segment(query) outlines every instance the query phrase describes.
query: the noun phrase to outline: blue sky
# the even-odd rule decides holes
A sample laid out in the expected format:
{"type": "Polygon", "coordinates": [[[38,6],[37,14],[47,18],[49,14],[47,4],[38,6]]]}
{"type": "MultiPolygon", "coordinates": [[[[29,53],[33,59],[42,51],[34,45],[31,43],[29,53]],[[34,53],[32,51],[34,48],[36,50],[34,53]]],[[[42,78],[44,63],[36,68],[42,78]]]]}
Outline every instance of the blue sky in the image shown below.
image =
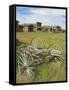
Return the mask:
{"type": "Polygon", "coordinates": [[[21,7],[17,6],[16,9],[16,20],[20,21],[19,22],[19,24],[30,23],[36,23],[37,21],[42,22],[42,25],[53,25],[53,26],[57,25],[61,26],[64,30],[65,28],[66,17],[66,13],[65,9],[58,9],[44,8],[40,8],[26,7],[21,7]]]}

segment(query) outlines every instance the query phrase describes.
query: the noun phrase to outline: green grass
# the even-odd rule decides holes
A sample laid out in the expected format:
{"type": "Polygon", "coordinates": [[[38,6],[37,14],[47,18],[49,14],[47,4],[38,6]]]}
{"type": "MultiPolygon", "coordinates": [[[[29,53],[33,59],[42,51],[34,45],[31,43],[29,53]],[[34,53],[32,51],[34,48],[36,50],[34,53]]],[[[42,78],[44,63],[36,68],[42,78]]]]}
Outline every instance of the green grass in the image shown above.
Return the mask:
{"type": "MultiPolygon", "coordinates": [[[[54,33],[40,32],[17,32],[16,37],[20,42],[25,42],[23,43],[31,44],[32,40],[35,38],[37,38],[37,37],[41,39],[42,41],[43,47],[46,48],[52,47],[53,48],[59,49],[65,51],[65,33],[54,33]]],[[[34,45],[36,43],[34,42],[33,41],[32,45],[34,45]]],[[[40,45],[41,43],[42,42],[39,43],[40,45]]],[[[37,42],[38,43],[38,39],[37,42]]]]}
{"type": "Polygon", "coordinates": [[[16,35],[16,37],[19,41],[29,43],[29,45],[32,39],[33,38],[40,37],[42,39],[47,40],[49,38],[54,38],[57,39],[55,38],[62,39],[64,40],[65,38],[64,39],[65,35],[64,33],[53,33],[41,32],[17,32],[16,35]]]}
{"type": "MultiPolygon", "coordinates": [[[[38,44],[42,44],[44,48],[52,48],[61,50],[64,54],[65,52],[65,45],[66,45],[65,41],[66,43],[65,38],[65,33],[54,33],[40,32],[16,32],[16,36],[17,40],[19,40],[21,42],[28,43],[26,44],[31,44],[33,47],[34,44],[39,43],[37,42],[40,40],[36,40],[36,42],[36,43],[35,42],[35,40],[33,43],[32,40],[33,40],[36,38],[40,38],[42,41],[38,44]]],[[[66,63],[65,65],[66,60],[62,62],[58,61],[59,62],[52,62],[48,64],[43,64],[39,66],[38,66],[37,70],[38,68],[38,74],[37,74],[35,79],[33,81],[29,81],[25,80],[23,82],[22,78],[20,81],[19,77],[23,77],[21,76],[17,77],[17,82],[22,82],[20,83],[29,82],[42,82],[57,81],[64,81],[66,78],[65,74],[66,76],[66,69],[65,71],[66,65],[65,67],[66,63]]]]}
{"type": "Polygon", "coordinates": [[[61,81],[65,80],[65,64],[64,64],[60,62],[53,62],[48,64],[46,64],[48,65],[44,64],[38,67],[39,73],[39,75],[37,75],[36,79],[33,81],[38,82],[43,82],[56,81],[61,81]]]}

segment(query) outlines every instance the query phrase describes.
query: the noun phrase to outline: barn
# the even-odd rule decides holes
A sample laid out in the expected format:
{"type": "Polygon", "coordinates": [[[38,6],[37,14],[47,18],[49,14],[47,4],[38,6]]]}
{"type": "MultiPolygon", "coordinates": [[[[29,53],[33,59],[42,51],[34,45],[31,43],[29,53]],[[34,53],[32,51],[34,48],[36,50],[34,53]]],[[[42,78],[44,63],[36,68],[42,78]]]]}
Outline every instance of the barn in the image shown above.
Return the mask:
{"type": "Polygon", "coordinates": [[[22,25],[17,24],[20,22],[16,21],[16,31],[19,32],[34,32],[38,31],[49,32],[64,32],[64,30],[59,26],[49,26],[51,25],[47,26],[45,24],[45,27],[44,25],[43,27],[41,22],[31,23],[32,24],[28,23],[25,23],[22,25]]]}

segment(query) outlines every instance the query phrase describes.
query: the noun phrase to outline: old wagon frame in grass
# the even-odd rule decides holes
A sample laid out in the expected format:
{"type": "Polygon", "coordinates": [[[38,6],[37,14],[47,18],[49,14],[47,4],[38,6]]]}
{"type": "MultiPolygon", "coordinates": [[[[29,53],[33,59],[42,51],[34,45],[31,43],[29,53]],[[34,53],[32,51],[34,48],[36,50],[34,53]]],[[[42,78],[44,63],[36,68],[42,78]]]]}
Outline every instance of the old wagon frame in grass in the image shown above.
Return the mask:
{"type": "Polygon", "coordinates": [[[67,8],[65,7],[54,7],[44,6],[26,5],[11,5],[9,10],[10,14],[10,58],[9,67],[10,65],[9,74],[9,83],[15,85],[31,84],[48,83],[66,82],[67,82],[67,8]],[[49,20],[53,21],[52,20],[52,18],[54,19],[53,22],[55,22],[55,25],[51,25],[50,21],[48,22],[50,23],[45,23],[45,21],[42,16],[39,21],[39,17],[41,17],[41,15],[44,15],[44,19],[45,17],[49,20]],[[46,15],[45,10],[47,11],[47,9],[50,10],[49,13],[49,15],[52,10],[50,19],[49,18],[49,17],[47,13],[46,15]],[[30,20],[31,22],[30,15],[32,19],[32,21],[35,16],[34,23],[27,23],[27,18],[29,22],[30,20]],[[35,17],[36,15],[36,11],[37,11],[39,10],[37,17],[35,17]],[[55,20],[52,16],[54,13],[55,20]],[[22,15],[24,19],[20,19],[22,15]],[[30,17],[25,17],[27,14],[30,17]],[[43,10],[43,13],[39,12],[42,10],[43,10]],[[53,12],[54,9],[55,12],[53,12]],[[58,21],[59,19],[60,21],[60,22],[58,21]],[[63,24],[63,22],[64,23],[64,27],[63,24]],[[57,20],[56,22],[54,21],[57,20]],[[60,74],[59,72],[60,69],[60,74]],[[61,22],[62,20],[62,24],[61,22]],[[25,16],[24,15],[25,13],[25,16]],[[65,21],[65,24],[64,22],[65,21]]]}

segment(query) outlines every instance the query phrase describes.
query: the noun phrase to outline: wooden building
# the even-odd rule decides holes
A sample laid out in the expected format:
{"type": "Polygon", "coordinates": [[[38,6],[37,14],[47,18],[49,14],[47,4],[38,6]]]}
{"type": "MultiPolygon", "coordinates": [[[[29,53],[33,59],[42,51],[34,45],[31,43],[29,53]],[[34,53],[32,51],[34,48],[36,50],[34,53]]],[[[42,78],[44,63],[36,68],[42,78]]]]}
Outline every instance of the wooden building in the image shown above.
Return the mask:
{"type": "Polygon", "coordinates": [[[30,24],[28,23],[21,25],[17,24],[20,22],[16,21],[16,31],[19,32],[34,32],[38,31],[49,32],[64,32],[64,30],[59,26],[45,26],[47,25],[44,26],[43,27],[41,22],[38,22],[30,24]]]}

